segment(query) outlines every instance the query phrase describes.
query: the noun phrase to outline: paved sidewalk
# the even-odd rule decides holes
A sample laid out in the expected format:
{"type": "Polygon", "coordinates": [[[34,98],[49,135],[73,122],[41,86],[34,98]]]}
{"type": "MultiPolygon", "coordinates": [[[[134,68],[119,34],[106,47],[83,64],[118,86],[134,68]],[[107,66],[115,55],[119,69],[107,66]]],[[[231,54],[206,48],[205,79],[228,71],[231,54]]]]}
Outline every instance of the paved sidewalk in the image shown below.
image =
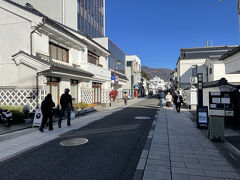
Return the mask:
{"type": "Polygon", "coordinates": [[[158,111],[158,116],[153,123],[152,130],[149,134],[147,142],[141,156],[135,175],[134,180],[142,179],[145,180],[159,180],[163,179],[184,180],[215,180],[240,179],[240,177],[232,166],[225,159],[208,139],[201,132],[190,119],[189,111],[183,110],[179,113],[172,109],[167,109],[165,108],[158,111]]]}
{"type": "Polygon", "coordinates": [[[144,99],[139,99],[133,100],[127,105],[129,106],[124,106],[120,104],[114,108],[108,109],[103,109],[99,111],[85,115],[86,116],[81,116],[71,121],[72,126],[68,127],[66,124],[66,120],[65,119],[62,123],[62,128],[58,128],[56,123],[54,123],[54,130],[52,131],[45,130],[43,134],[37,129],[39,128],[32,129],[28,129],[17,132],[7,134],[3,135],[0,135],[0,162],[1,162],[19,154],[25,151],[35,147],[59,137],[61,135],[72,130],[81,128],[93,122],[101,119],[113,113],[121,110],[124,108],[132,105],[145,99],[143,98],[144,99]]]}

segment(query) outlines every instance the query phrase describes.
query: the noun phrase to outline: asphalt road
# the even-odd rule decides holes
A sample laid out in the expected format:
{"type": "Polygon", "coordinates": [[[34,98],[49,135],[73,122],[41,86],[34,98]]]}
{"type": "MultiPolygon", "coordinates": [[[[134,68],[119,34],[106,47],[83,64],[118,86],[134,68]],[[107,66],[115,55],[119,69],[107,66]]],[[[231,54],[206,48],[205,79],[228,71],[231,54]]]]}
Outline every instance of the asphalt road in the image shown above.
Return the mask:
{"type": "Polygon", "coordinates": [[[108,116],[98,121],[80,129],[72,131],[63,135],[59,138],[31,150],[0,164],[0,180],[11,179],[35,179],[33,180],[42,179],[59,179],[104,180],[116,180],[121,179],[128,180],[132,179],[142,151],[157,110],[158,99],[153,98],[151,99],[147,99],[130,107],[123,109],[108,116]],[[88,143],[78,146],[72,146],[68,147],[59,145],[61,142],[73,138],[84,138],[88,139],[88,143]],[[151,117],[151,119],[146,120],[135,119],[136,116],[144,116],[151,117]]]}

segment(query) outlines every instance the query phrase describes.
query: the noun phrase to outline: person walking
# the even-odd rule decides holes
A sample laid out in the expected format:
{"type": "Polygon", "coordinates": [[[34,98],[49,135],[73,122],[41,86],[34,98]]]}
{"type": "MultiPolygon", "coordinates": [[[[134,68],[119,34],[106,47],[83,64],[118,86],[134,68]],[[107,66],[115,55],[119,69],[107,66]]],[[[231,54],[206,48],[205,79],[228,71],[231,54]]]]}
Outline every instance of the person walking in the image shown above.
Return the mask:
{"type": "Polygon", "coordinates": [[[53,109],[51,108],[55,107],[55,104],[52,99],[52,94],[49,93],[42,102],[41,105],[41,109],[43,117],[42,122],[39,129],[42,133],[44,131],[43,129],[46,124],[47,126],[47,121],[49,118],[49,125],[48,123],[49,131],[52,130],[53,130],[53,109]]]}
{"type": "Polygon", "coordinates": [[[179,92],[179,90],[174,96],[174,103],[176,107],[176,111],[179,113],[181,108],[181,104],[183,101],[182,97],[179,92]]]}
{"type": "Polygon", "coordinates": [[[127,92],[124,92],[124,96],[123,97],[125,106],[126,104],[127,106],[127,102],[129,98],[128,99],[128,95],[127,92]]]}
{"type": "Polygon", "coordinates": [[[165,100],[165,95],[164,91],[160,90],[159,94],[159,98],[160,102],[159,100],[160,108],[162,107],[163,108],[165,100]]]}
{"type": "Polygon", "coordinates": [[[171,107],[172,99],[172,94],[171,96],[170,92],[168,92],[165,98],[166,100],[166,104],[168,108],[171,107]]]}
{"type": "Polygon", "coordinates": [[[71,91],[67,88],[66,87],[64,94],[61,95],[60,102],[61,108],[60,115],[58,123],[58,127],[61,128],[61,125],[62,119],[63,118],[65,111],[67,115],[67,125],[70,126],[71,126],[70,119],[70,114],[72,109],[73,112],[72,100],[72,96],[68,93],[71,91]]]}

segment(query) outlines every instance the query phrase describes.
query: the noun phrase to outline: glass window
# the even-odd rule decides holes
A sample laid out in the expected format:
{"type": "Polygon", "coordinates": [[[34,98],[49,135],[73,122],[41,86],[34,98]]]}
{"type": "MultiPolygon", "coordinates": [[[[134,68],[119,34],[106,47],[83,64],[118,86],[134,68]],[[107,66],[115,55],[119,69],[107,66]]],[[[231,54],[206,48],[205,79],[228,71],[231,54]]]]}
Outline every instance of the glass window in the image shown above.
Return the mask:
{"type": "Polygon", "coordinates": [[[209,68],[209,74],[212,74],[212,68],[209,68]]]}

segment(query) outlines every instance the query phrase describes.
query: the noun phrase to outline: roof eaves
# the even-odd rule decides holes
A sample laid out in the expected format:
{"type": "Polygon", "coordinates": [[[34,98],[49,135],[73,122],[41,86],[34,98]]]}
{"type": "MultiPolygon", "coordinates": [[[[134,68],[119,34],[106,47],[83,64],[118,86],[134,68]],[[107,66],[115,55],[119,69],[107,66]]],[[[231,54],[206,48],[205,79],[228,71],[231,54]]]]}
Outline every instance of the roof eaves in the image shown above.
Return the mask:
{"type": "Polygon", "coordinates": [[[17,56],[19,54],[23,54],[34,59],[46,64],[52,66],[54,68],[58,68],[72,71],[82,73],[89,77],[93,77],[95,75],[91,73],[81,69],[75,69],[77,68],[67,66],[60,63],[58,63],[51,61],[47,61],[35,56],[29,54],[23,51],[19,51],[19,52],[11,56],[13,57],[17,56]]]}
{"type": "Polygon", "coordinates": [[[239,46],[234,49],[223,55],[219,60],[223,60],[227,59],[227,58],[232,56],[238,53],[239,51],[240,53],[240,46],[239,46]]]}

